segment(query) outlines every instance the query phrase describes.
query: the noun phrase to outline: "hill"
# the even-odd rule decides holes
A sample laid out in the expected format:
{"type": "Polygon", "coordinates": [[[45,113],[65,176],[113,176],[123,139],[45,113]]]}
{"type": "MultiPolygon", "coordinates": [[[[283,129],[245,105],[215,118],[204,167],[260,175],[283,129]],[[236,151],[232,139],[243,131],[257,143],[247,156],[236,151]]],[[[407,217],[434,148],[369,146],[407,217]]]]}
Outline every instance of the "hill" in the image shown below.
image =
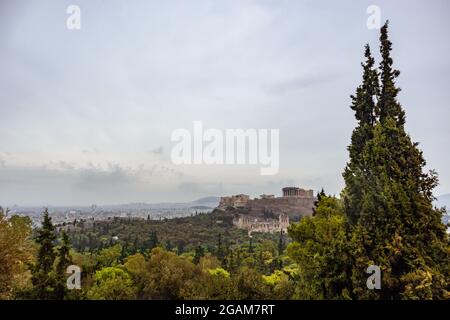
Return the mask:
{"type": "MultiPolygon", "coordinates": [[[[236,228],[232,223],[233,213],[215,210],[211,213],[203,213],[187,217],[159,220],[149,220],[129,218],[113,218],[103,221],[84,221],[76,223],[65,224],[59,227],[67,231],[75,249],[80,250],[93,250],[109,246],[117,242],[133,251],[145,251],[154,245],[154,237],[156,236],[159,243],[169,249],[175,249],[179,252],[192,250],[201,245],[210,251],[220,243],[228,247],[231,247],[250,242],[250,238],[245,230],[236,228]]],[[[274,234],[254,233],[251,240],[257,242],[266,239],[276,241],[279,235],[274,234]]]]}

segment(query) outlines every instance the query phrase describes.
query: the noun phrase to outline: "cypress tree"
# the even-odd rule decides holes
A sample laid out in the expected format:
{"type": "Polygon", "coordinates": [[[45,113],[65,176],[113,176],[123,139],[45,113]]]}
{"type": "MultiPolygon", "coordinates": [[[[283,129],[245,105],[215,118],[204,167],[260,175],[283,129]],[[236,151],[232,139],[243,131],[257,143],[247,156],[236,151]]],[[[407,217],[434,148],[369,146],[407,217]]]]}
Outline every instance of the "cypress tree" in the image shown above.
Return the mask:
{"type": "Polygon", "coordinates": [[[123,262],[129,254],[128,249],[128,242],[125,242],[121,247],[120,261],[123,262]]]}
{"type": "Polygon", "coordinates": [[[284,235],[284,231],[282,230],[281,230],[279,235],[278,248],[278,255],[281,256],[283,254],[285,247],[284,235]]]}
{"type": "Polygon", "coordinates": [[[405,124],[405,113],[396,98],[401,89],[395,86],[395,79],[400,75],[400,71],[393,69],[393,60],[391,56],[392,44],[388,36],[388,26],[389,22],[387,21],[381,29],[380,42],[380,51],[382,59],[380,63],[381,81],[382,84],[381,89],[381,93],[378,105],[377,112],[380,121],[383,123],[389,118],[393,119],[400,128],[405,124]]]}
{"type": "Polygon", "coordinates": [[[370,135],[365,136],[360,146],[352,136],[352,144],[349,148],[351,160],[344,173],[346,188],[344,194],[346,215],[353,224],[353,239],[355,266],[353,278],[354,292],[359,298],[406,299],[425,299],[449,297],[449,241],[445,231],[445,227],[441,221],[442,211],[433,207],[433,190],[438,182],[435,172],[424,172],[425,160],[421,151],[405,131],[405,113],[397,99],[397,95],[400,90],[394,83],[400,72],[392,68],[393,61],[390,55],[392,48],[388,35],[388,22],[381,28],[380,49],[382,60],[380,64],[381,92],[375,111],[377,116],[370,135]],[[370,264],[378,265],[382,272],[382,290],[370,291],[365,287],[366,269],[370,264]],[[361,150],[358,158],[364,166],[354,171],[352,150],[361,150]]]}
{"type": "Polygon", "coordinates": [[[249,243],[248,253],[253,254],[254,252],[253,242],[253,238],[254,237],[250,236],[249,243]]]}
{"type": "Polygon", "coordinates": [[[217,256],[221,262],[222,263],[223,263],[226,255],[225,250],[222,243],[222,235],[220,232],[218,235],[217,251],[217,256]]]}
{"type": "Polygon", "coordinates": [[[361,65],[363,69],[363,76],[362,83],[356,90],[356,94],[351,96],[352,103],[351,108],[355,113],[355,117],[357,121],[357,126],[353,131],[351,139],[351,143],[348,148],[350,160],[345,169],[343,175],[346,185],[343,194],[344,203],[349,220],[352,224],[356,222],[361,211],[363,195],[364,190],[367,184],[367,165],[363,157],[363,153],[367,143],[373,136],[373,130],[376,120],[376,102],[380,91],[378,77],[378,73],[374,66],[375,62],[370,49],[369,45],[366,45],[364,55],[366,60],[361,65]]]}

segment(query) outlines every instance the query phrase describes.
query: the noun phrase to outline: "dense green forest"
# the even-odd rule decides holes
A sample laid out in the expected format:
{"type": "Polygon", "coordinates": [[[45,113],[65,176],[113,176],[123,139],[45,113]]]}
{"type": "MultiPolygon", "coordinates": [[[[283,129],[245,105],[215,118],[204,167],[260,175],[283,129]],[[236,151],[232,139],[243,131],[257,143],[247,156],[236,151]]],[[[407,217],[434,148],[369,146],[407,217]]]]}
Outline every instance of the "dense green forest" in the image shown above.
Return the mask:
{"type": "Polygon", "coordinates": [[[320,192],[313,215],[290,225],[288,234],[248,234],[231,226],[232,212],[217,212],[164,221],[117,219],[100,222],[82,221],[55,227],[46,211],[43,216],[42,227],[33,231],[29,217],[7,216],[7,210],[0,210],[0,299],[450,299],[450,244],[445,225],[441,221],[444,210],[433,206],[433,190],[438,183],[436,172],[424,172],[426,162],[421,151],[405,130],[405,111],[396,97],[400,90],[394,82],[401,72],[393,68],[387,22],[381,29],[380,40],[381,61],[377,68],[369,46],[365,48],[362,82],[351,99],[357,122],[348,148],[349,160],[344,170],[345,187],[338,198],[320,192]],[[82,270],[82,289],[68,290],[65,271],[70,264],[80,266],[82,270]],[[367,268],[372,265],[379,266],[382,276],[381,288],[371,289],[367,287],[367,268]]]}

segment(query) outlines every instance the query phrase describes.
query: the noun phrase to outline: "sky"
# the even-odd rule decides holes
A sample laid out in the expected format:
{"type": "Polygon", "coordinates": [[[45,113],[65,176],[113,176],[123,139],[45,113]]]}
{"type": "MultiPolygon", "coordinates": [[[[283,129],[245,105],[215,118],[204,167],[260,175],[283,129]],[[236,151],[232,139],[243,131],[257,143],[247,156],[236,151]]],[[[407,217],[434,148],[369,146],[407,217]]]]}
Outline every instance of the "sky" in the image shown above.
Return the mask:
{"type": "Polygon", "coordinates": [[[316,1],[266,0],[100,1],[0,0],[0,205],[81,205],[147,202],[187,201],[206,196],[217,196],[243,193],[255,196],[263,193],[280,195],[283,186],[296,186],[317,190],[323,187],[329,193],[338,195],[343,186],[342,172],[348,159],[347,148],[355,122],[349,99],[361,81],[364,44],[369,43],[379,64],[378,31],[367,27],[368,5],[379,5],[382,20],[389,19],[394,65],[402,72],[397,82],[402,89],[399,99],[407,113],[407,129],[414,141],[418,141],[427,161],[427,169],[436,169],[441,179],[435,195],[450,193],[449,107],[450,59],[448,1],[316,1]],[[180,127],[192,130],[194,121],[202,121],[203,127],[221,130],[238,128],[279,129],[280,163],[278,174],[262,176],[258,165],[175,165],[171,159],[171,133],[180,127]],[[67,7],[74,4],[80,7],[81,29],[67,29],[67,7]]]}

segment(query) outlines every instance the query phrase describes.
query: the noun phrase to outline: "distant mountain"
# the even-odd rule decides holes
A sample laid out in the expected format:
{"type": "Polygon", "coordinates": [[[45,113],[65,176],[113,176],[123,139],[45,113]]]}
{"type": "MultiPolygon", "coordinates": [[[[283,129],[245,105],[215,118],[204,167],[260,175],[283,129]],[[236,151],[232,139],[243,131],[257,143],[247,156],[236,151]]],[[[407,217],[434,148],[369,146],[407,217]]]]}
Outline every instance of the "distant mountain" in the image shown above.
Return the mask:
{"type": "Polygon", "coordinates": [[[187,202],[172,202],[150,203],[141,202],[110,205],[98,205],[86,206],[82,205],[66,206],[54,206],[50,205],[40,206],[21,206],[15,205],[11,208],[14,211],[28,211],[32,212],[34,211],[42,213],[43,207],[47,207],[50,211],[67,211],[72,210],[87,211],[110,210],[121,210],[125,211],[130,210],[154,210],[177,209],[213,209],[218,206],[220,197],[210,196],[187,202]]]}
{"type": "Polygon", "coordinates": [[[151,203],[134,203],[114,205],[103,205],[98,207],[106,209],[114,209],[129,210],[152,209],[173,209],[204,208],[214,208],[218,206],[219,202],[219,197],[210,196],[198,199],[193,201],[187,202],[173,202],[151,203]]]}
{"type": "Polygon", "coordinates": [[[192,204],[196,206],[201,206],[212,207],[214,208],[218,206],[219,204],[220,199],[219,197],[211,196],[210,197],[206,197],[190,202],[192,204]]]}

